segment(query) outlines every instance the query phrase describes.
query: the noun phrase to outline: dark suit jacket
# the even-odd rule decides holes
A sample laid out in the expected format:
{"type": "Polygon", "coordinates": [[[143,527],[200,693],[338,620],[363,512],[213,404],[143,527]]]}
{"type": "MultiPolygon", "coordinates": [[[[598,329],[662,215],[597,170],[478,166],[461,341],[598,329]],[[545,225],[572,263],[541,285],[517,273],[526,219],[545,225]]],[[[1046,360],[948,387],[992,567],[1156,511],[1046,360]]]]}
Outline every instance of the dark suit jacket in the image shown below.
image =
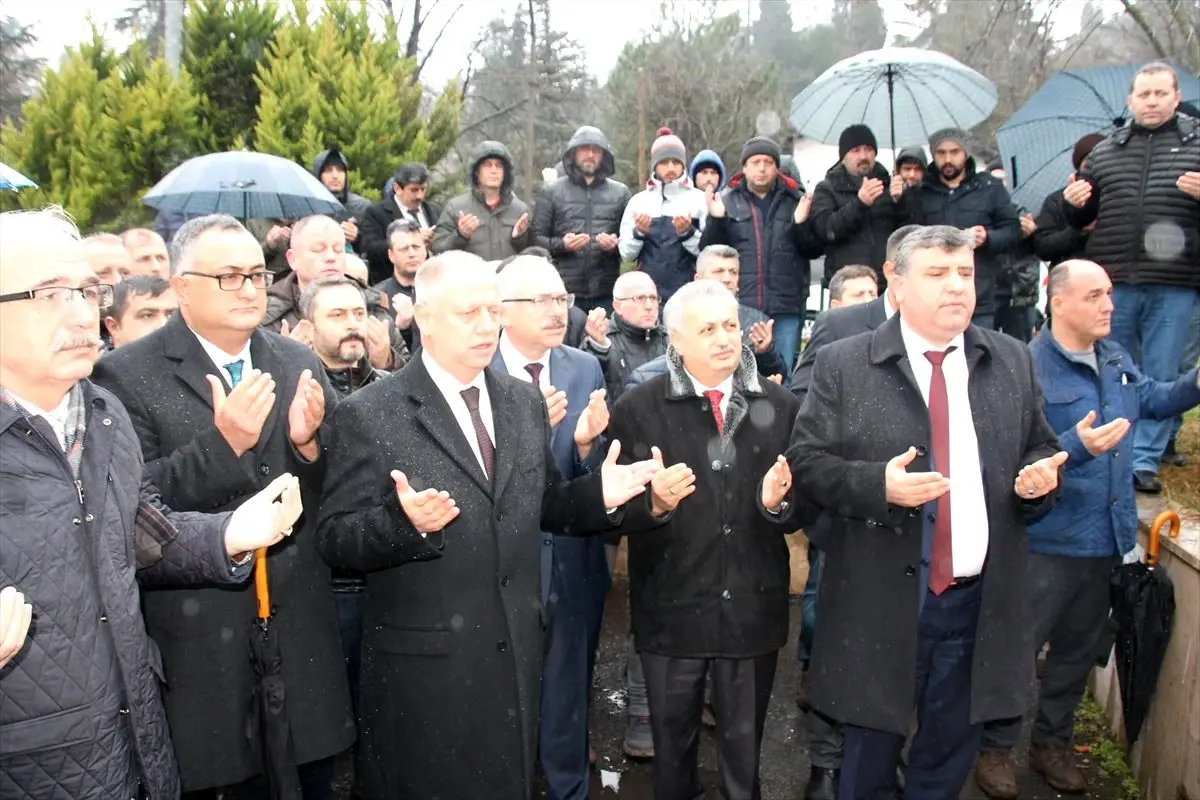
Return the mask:
{"type": "MultiPolygon", "coordinates": [[[[347,748],[354,740],[354,726],[328,567],[318,556],[312,529],[326,458],[306,464],[288,440],[287,414],[301,371],[307,367],[325,387],[327,415],[338,401],[316,356],[302,345],[259,328],[250,339],[252,365],[276,378],[276,400],[257,446],[238,457],[214,426],[208,374],[223,376],[178,313],[162,329],[106,355],[96,365],[92,380],[116,394],[128,411],[142,448],[146,470],[159,488],[164,503],[175,510],[213,512],[233,509],[285,471],[300,477],[305,513],[292,536],[271,548],[268,560],[272,604],[280,610],[271,625],[280,637],[284,678],[297,759],[304,762],[331,756],[347,748]]],[[[185,791],[238,783],[260,772],[261,766],[245,739],[255,677],[246,649],[256,608],[253,584],[185,589],[159,589],[143,592],[147,629],[162,651],[169,689],[164,698],[185,791]]]]}
{"type": "MultiPolygon", "coordinates": [[[[788,455],[796,484],[813,501],[833,516],[820,588],[821,623],[817,628],[809,676],[812,705],[831,717],[850,724],[902,734],[909,732],[915,675],[919,605],[926,592],[925,529],[932,524],[937,502],[916,510],[889,505],[885,496],[885,463],[914,445],[919,453],[909,472],[930,470],[929,412],[912,372],[902,340],[898,315],[876,330],[831,344],[818,353],[810,387],[796,422],[788,455]]],[[[1027,552],[1026,519],[1049,511],[1054,494],[1029,503],[1015,495],[1012,485],[1020,468],[1060,449],[1044,416],[1042,397],[1027,347],[1011,337],[970,326],[963,337],[969,372],[969,396],[978,442],[988,517],[989,537],[972,671],[971,717],[974,722],[1022,715],[1033,701],[1033,646],[1025,581],[1027,552]]]]}
{"type": "Polygon", "coordinates": [[[826,345],[857,334],[875,330],[887,320],[884,297],[881,296],[868,303],[841,307],[823,312],[816,318],[809,340],[792,374],[789,385],[793,393],[802,401],[808,390],[813,367],[820,350],[826,345]]]}
{"type": "Polygon", "coordinates": [[[421,357],[403,369],[349,396],[334,412],[327,481],[318,524],[318,547],[333,566],[368,573],[360,692],[364,696],[359,776],[368,797],[527,799],[531,794],[537,741],[543,630],[539,567],[542,529],[573,533],[608,528],[599,473],[564,483],[552,450],[544,399],[532,385],[489,369],[484,372],[495,422],[496,480],[489,482],[421,357]],[[461,513],[445,530],[425,538],[415,530],[400,506],[389,471],[401,470],[416,490],[432,487],[449,492],[461,513]]]}
{"type": "MultiPolygon", "coordinates": [[[[400,209],[393,194],[370,206],[359,223],[359,248],[362,255],[367,262],[369,271],[369,283],[373,285],[388,278],[394,270],[387,256],[388,245],[386,233],[389,224],[401,216],[400,209]]],[[[421,206],[431,227],[436,226],[441,214],[441,208],[436,204],[424,201],[421,206]]]]}

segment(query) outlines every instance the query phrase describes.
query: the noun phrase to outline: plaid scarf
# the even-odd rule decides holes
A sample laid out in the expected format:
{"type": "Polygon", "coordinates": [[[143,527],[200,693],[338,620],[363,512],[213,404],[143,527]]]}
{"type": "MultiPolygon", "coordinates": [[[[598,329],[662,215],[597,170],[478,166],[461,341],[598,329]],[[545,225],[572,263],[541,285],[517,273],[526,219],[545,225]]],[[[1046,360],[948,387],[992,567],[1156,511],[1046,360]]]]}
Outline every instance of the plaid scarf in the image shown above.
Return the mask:
{"type": "MultiPolygon", "coordinates": [[[[62,448],[73,475],[77,480],[80,476],[83,445],[86,428],[86,408],[82,386],[78,382],[73,385],[68,394],[68,403],[65,430],[65,443],[62,448]]],[[[7,389],[0,388],[0,401],[16,409],[28,420],[31,416],[7,389]]]]}

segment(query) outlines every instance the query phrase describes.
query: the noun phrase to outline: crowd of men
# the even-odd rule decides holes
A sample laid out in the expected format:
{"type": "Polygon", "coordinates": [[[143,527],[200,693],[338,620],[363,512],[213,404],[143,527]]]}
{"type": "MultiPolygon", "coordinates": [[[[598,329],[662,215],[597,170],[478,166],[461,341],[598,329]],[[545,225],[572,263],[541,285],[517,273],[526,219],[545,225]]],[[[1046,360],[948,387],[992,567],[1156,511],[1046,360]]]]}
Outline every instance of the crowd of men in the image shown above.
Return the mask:
{"type": "Polygon", "coordinates": [[[806,799],[957,798],[970,773],[993,800],[1018,797],[1012,755],[1025,713],[1037,703],[1029,765],[1060,792],[1087,789],[1072,756],[1072,722],[1095,654],[1104,648],[1110,571],[1135,544],[1135,489],[1154,492],[1175,417],[1200,403],[1200,383],[1188,337],[1200,286],[1200,121],[1179,114],[1175,73],[1155,63],[1140,70],[1130,90],[1131,124],[1075,145],[1073,173],[1034,218],[1013,206],[999,170],[977,172],[966,133],[946,129],[884,169],[872,130],[853,124],[839,138],[840,161],[808,195],[770,138],[746,141],[735,176],[707,149],[689,162],[684,142],[663,128],[650,149],[651,176],[638,194],[613,179],[613,151],[600,129],[580,127],[532,205],[514,195],[512,158],[503,143],[482,142],[466,164],[470,190],[439,208],[425,199],[429,170],[404,164],[376,204],[349,191],[346,156],[333,148],[315,158],[314,173],[345,205],[338,215],[242,222],[219,214],[187,220],[166,241],[152,230],[82,237],[61,209],[0,215],[0,765],[3,798],[257,798],[265,795],[261,675],[247,652],[257,610],[251,565],[265,564],[298,798],[329,799],[338,758],[353,751],[356,798],[530,798],[539,772],[552,800],[587,798],[590,782],[588,716],[594,662],[619,541],[627,539],[631,616],[625,753],[652,760],[657,798],[699,798],[699,728],[715,726],[723,798],[760,798],[759,751],[789,617],[787,533],[804,529],[810,542],[799,657],[811,764],[806,799]],[[830,304],[800,352],[811,260],[824,255],[830,304]],[[1040,261],[1050,262],[1044,324],[1035,309],[1040,261]],[[1033,660],[1050,643],[1039,690],[1033,660]]]}

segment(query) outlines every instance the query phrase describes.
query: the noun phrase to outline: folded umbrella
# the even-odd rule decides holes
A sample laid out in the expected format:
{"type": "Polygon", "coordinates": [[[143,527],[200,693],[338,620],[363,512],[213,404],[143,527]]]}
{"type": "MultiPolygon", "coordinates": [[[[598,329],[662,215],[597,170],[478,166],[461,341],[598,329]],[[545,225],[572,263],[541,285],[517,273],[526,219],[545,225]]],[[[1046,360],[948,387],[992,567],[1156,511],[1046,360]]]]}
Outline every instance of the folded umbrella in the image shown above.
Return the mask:
{"type": "Polygon", "coordinates": [[[1126,739],[1130,747],[1136,741],[1149,708],[1169,641],[1175,608],[1173,586],[1168,575],[1158,567],[1159,540],[1162,527],[1169,524],[1171,537],[1179,536],[1180,517],[1174,511],[1163,511],[1154,521],[1151,527],[1145,561],[1121,565],[1114,570],[1110,582],[1112,617],[1111,623],[1115,630],[1116,664],[1123,711],[1126,739]]]}
{"type": "Polygon", "coordinates": [[[254,571],[257,614],[250,636],[250,652],[258,682],[255,686],[248,733],[252,746],[261,751],[271,800],[302,800],[303,795],[299,778],[287,709],[286,692],[282,674],[282,659],[277,632],[272,627],[273,612],[270,604],[267,565],[267,551],[264,547],[256,552],[254,571]]]}
{"type": "Polygon", "coordinates": [[[154,208],[191,214],[225,213],[241,219],[298,219],[312,215],[340,212],[344,207],[320,181],[298,164],[275,155],[245,151],[230,151],[201,156],[189,160],[170,172],[144,195],[143,203],[154,208]]]}

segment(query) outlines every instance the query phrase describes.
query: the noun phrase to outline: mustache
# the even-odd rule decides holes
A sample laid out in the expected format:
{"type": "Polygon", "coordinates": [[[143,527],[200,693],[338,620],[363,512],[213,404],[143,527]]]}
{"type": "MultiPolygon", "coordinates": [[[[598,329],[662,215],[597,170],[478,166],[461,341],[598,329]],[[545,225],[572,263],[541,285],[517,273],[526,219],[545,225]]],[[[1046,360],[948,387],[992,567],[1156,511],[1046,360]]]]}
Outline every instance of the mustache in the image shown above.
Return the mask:
{"type": "Polygon", "coordinates": [[[566,327],[566,322],[565,318],[553,318],[546,323],[543,327],[544,330],[548,330],[555,331],[560,330],[566,327]]]}
{"type": "Polygon", "coordinates": [[[366,347],[366,339],[361,335],[352,333],[345,336],[339,341],[339,347],[349,342],[356,341],[366,347]]]}
{"type": "Polygon", "coordinates": [[[75,333],[73,334],[65,334],[56,339],[54,346],[54,352],[61,352],[74,349],[91,348],[99,349],[103,346],[103,342],[97,335],[88,333],[75,333]]]}

